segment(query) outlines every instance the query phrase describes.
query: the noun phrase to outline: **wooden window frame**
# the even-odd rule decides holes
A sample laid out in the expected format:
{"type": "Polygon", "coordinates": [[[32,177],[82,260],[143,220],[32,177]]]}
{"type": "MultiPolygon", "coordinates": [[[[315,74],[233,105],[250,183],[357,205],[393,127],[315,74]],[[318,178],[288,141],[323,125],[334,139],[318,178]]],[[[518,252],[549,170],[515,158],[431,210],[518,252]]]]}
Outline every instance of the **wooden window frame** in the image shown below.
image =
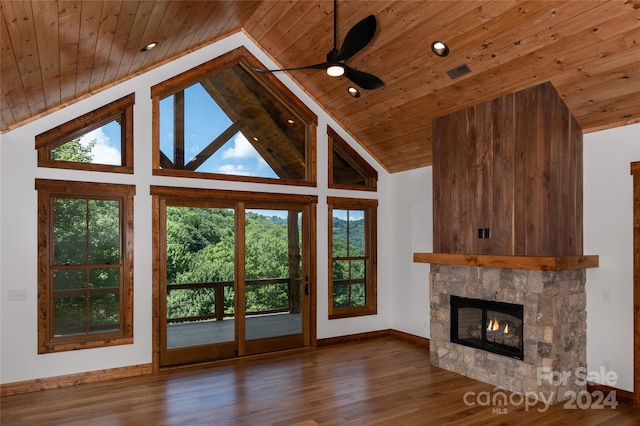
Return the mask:
{"type": "Polygon", "coordinates": [[[37,179],[35,185],[38,192],[38,353],[41,354],[127,344],[133,343],[133,197],[135,193],[135,186],[131,185],[37,179]],[[120,325],[118,331],[72,336],[54,336],[54,296],[52,263],[54,258],[53,229],[53,202],[54,198],[79,198],[95,200],[105,199],[120,201],[120,288],[119,292],[120,310],[120,325]]]}
{"type": "Polygon", "coordinates": [[[370,191],[377,191],[378,172],[365,160],[341,137],[331,127],[327,126],[328,144],[328,187],[334,189],[350,189],[370,191]],[[343,159],[365,178],[365,185],[348,184],[338,183],[334,182],[333,165],[333,156],[334,152],[341,156],[343,159]]]}
{"type": "Polygon", "coordinates": [[[168,96],[173,95],[201,81],[211,75],[235,65],[240,65],[254,74],[253,68],[265,68],[245,47],[242,46],[156,85],[151,88],[152,108],[152,174],[159,176],[181,177],[256,183],[317,187],[316,131],[317,125],[317,116],[276,77],[272,73],[261,74],[259,82],[263,87],[291,109],[296,112],[298,116],[306,122],[306,133],[307,137],[305,152],[306,164],[305,176],[304,180],[282,179],[192,171],[188,170],[165,169],[161,167],[160,142],[160,100],[168,96]]]}
{"type": "Polygon", "coordinates": [[[40,134],[35,137],[35,146],[38,156],[38,167],[58,168],[117,173],[133,174],[133,106],[135,102],[135,94],[131,94],[40,134]],[[51,159],[50,155],[52,150],[71,141],[72,140],[115,120],[120,120],[121,130],[121,165],[111,165],[57,160],[51,159]]]}
{"type": "Polygon", "coordinates": [[[377,314],[377,213],[378,199],[363,199],[336,197],[327,197],[328,211],[328,248],[329,252],[328,259],[328,319],[334,319],[377,314]],[[340,210],[365,210],[365,252],[364,256],[365,264],[365,283],[366,305],[361,307],[334,308],[333,303],[333,209],[340,210]]]}

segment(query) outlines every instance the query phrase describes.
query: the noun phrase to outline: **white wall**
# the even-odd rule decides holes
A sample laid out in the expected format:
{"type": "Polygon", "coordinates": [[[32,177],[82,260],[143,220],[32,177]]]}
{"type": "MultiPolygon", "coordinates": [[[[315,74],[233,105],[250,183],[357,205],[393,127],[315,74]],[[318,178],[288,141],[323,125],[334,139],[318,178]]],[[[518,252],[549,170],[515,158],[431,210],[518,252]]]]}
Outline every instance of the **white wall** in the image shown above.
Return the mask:
{"type": "Polygon", "coordinates": [[[587,361],[589,370],[597,370],[607,362],[620,378],[615,387],[633,392],[633,179],[630,173],[630,162],[640,161],[640,124],[587,134],[584,138],[584,254],[599,254],[600,268],[589,269],[587,273],[586,291],[587,295],[587,361]],[[610,301],[604,301],[608,293],[610,301]]]}
{"type": "Polygon", "coordinates": [[[433,227],[432,212],[432,167],[426,167],[392,175],[391,203],[393,207],[393,236],[392,240],[393,254],[392,260],[394,269],[390,285],[393,289],[393,311],[392,328],[401,331],[423,337],[430,337],[429,322],[429,264],[413,263],[413,252],[432,252],[433,227]]]}
{"type": "Polygon", "coordinates": [[[392,256],[390,240],[392,217],[389,200],[389,174],[382,168],[344,131],[297,86],[285,75],[279,76],[286,86],[318,115],[317,139],[318,145],[318,188],[161,177],[151,175],[151,110],[150,87],[239,46],[244,45],[268,67],[276,65],[241,32],[179,59],[0,136],[0,255],[0,382],[5,383],[141,364],[151,363],[152,306],[151,209],[150,185],[162,185],[288,193],[304,193],[318,196],[317,239],[318,271],[317,338],[323,338],[390,328],[393,309],[390,284],[391,267],[388,261],[392,256]],[[135,184],[134,217],[134,344],[43,355],[37,355],[37,208],[34,182],[36,178],[59,179],[135,184]],[[327,316],[327,195],[379,198],[379,220],[378,315],[328,321],[327,316]],[[134,175],[38,168],[34,139],[36,135],[133,92],[137,95],[134,110],[134,175]],[[332,190],[327,189],[327,125],[331,125],[364,158],[379,171],[378,193],[332,190]],[[26,289],[28,298],[24,301],[8,301],[8,290],[26,289]]]}

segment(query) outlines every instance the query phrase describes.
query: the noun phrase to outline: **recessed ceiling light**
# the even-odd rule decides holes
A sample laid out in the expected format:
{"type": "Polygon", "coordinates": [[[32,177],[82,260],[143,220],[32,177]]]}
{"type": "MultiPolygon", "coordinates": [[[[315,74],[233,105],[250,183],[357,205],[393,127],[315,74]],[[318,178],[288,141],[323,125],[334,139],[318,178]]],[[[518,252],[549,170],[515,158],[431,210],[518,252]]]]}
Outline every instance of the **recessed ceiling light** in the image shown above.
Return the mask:
{"type": "Polygon", "coordinates": [[[260,140],[258,138],[254,136],[252,139],[257,142],[260,140]]]}
{"type": "Polygon", "coordinates": [[[443,57],[447,56],[449,53],[449,48],[444,42],[435,40],[437,41],[432,42],[431,47],[432,52],[438,56],[443,57]]]}
{"type": "Polygon", "coordinates": [[[358,89],[354,87],[350,86],[348,89],[348,94],[355,98],[359,98],[360,97],[360,93],[358,89]]]}
{"type": "Polygon", "coordinates": [[[158,45],[158,42],[154,42],[156,41],[149,43],[140,50],[144,52],[152,50],[154,48],[158,45]]]}
{"type": "Polygon", "coordinates": [[[287,119],[287,123],[291,125],[295,124],[295,121],[294,120],[290,118],[291,119],[287,119]]]}

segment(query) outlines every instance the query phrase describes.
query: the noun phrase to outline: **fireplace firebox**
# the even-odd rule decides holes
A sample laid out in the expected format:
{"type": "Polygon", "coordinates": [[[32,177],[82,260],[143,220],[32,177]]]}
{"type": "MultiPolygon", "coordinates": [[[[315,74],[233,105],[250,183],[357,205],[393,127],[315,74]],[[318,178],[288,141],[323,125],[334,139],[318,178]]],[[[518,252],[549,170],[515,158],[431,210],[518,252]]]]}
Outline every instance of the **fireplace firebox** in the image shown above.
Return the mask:
{"type": "Polygon", "coordinates": [[[523,345],[523,306],[521,305],[476,299],[466,298],[450,295],[451,328],[450,342],[456,343],[523,360],[524,356],[523,345]]]}

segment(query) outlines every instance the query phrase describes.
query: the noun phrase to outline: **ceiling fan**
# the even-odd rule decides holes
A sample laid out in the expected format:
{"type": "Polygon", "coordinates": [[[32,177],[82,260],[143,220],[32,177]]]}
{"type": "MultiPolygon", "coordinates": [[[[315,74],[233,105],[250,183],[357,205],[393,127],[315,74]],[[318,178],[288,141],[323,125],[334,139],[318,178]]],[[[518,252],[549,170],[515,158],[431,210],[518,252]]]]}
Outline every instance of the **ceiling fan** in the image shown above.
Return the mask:
{"type": "Polygon", "coordinates": [[[375,89],[384,85],[384,82],[376,76],[362,71],[357,70],[346,65],[346,61],[364,48],[373,38],[375,34],[377,26],[375,15],[370,15],[357,23],[349,30],[340,48],[337,48],[337,0],[334,0],[334,25],[333,48],[327,55],[326,62],[300,67],[276,69],[262,69],[254,68],[256,72],[267,73],[308,69],[316,69],[325,70],[329,76],[337,77],[343,75],[360,87],[364,89],[375,89]]]}

